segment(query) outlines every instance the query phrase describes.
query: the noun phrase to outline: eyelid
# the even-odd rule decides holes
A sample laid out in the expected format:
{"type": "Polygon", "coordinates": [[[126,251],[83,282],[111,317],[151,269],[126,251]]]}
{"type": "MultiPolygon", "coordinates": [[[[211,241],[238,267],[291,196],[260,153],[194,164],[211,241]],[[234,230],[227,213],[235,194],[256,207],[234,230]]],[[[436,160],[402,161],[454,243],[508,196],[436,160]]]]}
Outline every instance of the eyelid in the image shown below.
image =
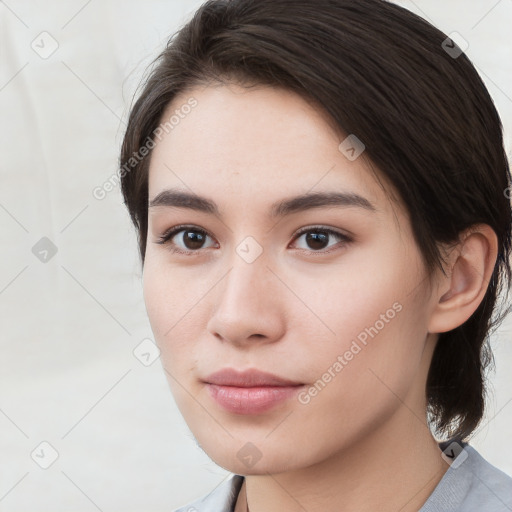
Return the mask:
{"type": "Polygon", "coordinates": [[[182,224],[176,225],[171,227],[166,230],[158,237],[158,241],[155,243],[165,243],[165,241],[180,231],[187,229],[192,229],[205,234],[211,236],[206,230],[197,226],[189,224],[182,224]]]}
{"type": "MultiPolygon", "coordinates": [[[[318,225],[314,225],[310,226],[307,226],[300,229],[293,235],[292,243],[296,241],[301,236],[305,233],[312,232],[320,232],[327,233],[336,237],[339,239],[342,245],[346,245],[354,241],[354,237],[337,229],[326,226],[318,225]]],[[[318,251],[303,249],[298,249],[309,254],[318,255],[325,255],[329,254],[334,251],[339,250],[338,244],[336,244],[328,249],[318,250],[318,251]]]]}
{"type": "Polygon", "coordinates": [[[294,239],[300,236],[305,233],[312,231],[320,231],[325,232],[342,237],[348,239],[354,238],[348,232],[344,232],[335,228],[332,228],[328,226],[320,225],[312,225],[301,228],[293,235],[294,239]]]}
{"type": "MultiPolygon", "coordinates": [[[[165,230],[163,234],[159,236],[155,243],[163,245],[168,243],[175,235],[182,231],[189,229],[200,233],[214,239],[214,238],[208,231],[201,227],[189,224],[179,224],[181,225],[176,225],[166,230],[165,230]]],[[[200,250],[192,251],[177,250],[174,252],[184,253],[182,254],[193,253],[197,253],[202,249],[198,249],[200,250]]]]}

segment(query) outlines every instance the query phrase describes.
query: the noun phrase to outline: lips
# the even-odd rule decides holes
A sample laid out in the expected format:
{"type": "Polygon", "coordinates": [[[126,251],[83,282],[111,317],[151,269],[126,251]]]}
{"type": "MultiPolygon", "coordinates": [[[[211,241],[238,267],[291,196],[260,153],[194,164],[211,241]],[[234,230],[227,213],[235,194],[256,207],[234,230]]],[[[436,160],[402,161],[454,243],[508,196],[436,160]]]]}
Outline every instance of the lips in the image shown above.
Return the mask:
{"type": "Polygon", "coordinates": [[[259,414],[267,411],[288,400],[296,394],[303,384],[299,382],[287,379],[265,372],[254,369],[238,372],[233,369],[227,368],[212,374],[205,379],[210,396],[226,411],[237,414],[259,414]]]}
{"type": "Polygon", "coordinates": [[[230,368],[226,368],[212,374],[204,379],[205,382],[222,386],[247,387],[260,387],[271,386],[276,387],[280,386],[289,387],[302,385],[303,383],[283,378],[276,375],[254,369],[250,369],[243,372],[239,372],[230,368]]]}

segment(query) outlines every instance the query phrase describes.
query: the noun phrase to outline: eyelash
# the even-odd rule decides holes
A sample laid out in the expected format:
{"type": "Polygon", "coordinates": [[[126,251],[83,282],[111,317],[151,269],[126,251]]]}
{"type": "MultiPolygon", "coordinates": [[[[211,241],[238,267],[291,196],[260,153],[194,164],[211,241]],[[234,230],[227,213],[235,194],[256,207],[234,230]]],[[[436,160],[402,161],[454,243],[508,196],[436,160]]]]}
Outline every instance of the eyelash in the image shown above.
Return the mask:
{"type": "MultiPolygon", "coordinates": [[[[163,245],[170,245],[169,250],[174,253],[192,256],[195,255],[201,251],[201,249],[195,250],[183,250],[172,247],[171,240],[174,236],[182,231],[188,230],[197,232],[204,236],[207,236],[213,239],[213,237],[205,230],[192,225],[178,225],[166,230],[158,239],[155,243],[163,245]]],[[[313,232],[317,232],[326,233],[339,239],[345,246],[353,241],[353,239],[347,235],[327,227],[319,226],[313,226],[311,227],[303,228],[294,235],[293,241],[297,240],[301,236],[306,233],[313,232]]],[[[318,250],[318,251],[302,249],[308,253],[326,255],[338,249],[332,248],[328,250],[318,250]]]]}

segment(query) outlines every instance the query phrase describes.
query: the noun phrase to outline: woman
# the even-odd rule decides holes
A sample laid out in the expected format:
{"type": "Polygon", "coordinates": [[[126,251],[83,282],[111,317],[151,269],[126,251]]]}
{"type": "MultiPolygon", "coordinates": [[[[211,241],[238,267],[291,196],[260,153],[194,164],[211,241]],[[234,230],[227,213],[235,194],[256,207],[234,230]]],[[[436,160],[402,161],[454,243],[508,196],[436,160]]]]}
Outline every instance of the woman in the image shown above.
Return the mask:
{"type": "Polygon", "coordinates": [[[511,182],[498,114],[474,67],[454,41],[406,9],[378,0],[217,0],[206,2],[165,48],[132,110],[120,157],[123,198],[138,232],[146,309],[175,401],[200,446],[215,463],[235,474],[210,494],[178,510],[225,511],[479,511],[512,510],[512,479],[488,463],[466,442],[484,415],[484,371],[490,359],[487,335],[505,314],[497,300],[510,288],[511,210],[507,195],[511,182]]]}

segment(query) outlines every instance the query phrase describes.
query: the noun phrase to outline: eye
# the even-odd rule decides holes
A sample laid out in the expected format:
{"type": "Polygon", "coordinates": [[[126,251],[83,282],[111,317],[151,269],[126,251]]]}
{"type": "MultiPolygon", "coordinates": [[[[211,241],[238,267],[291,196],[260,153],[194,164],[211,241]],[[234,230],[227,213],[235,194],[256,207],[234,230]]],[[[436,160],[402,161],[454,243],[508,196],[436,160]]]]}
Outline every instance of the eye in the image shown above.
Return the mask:
{"type": "Polygon", "coordinates": [[[352,237],[332,229],[320,226],[316,227],[310,227],[300,230],[295,236],[294,241],[299,239],[305,235],[304,241],[306,245],[305,249],[314,249],[307,252],[316,252],[324,254],[332,252],[332,250],[323,250],[323,249],[335,246],[336,244],[329,245],[328,243],[333,237],[339,241],[342,245],[347,244],[353,241],[352,237]]]}
{"type": "Polygon", "coordinates": [[[157,244],[168,245],[171,252],[183,254],[190,254],[196,252],[203,248],[203,244],[207,238],[211,238],[205,230],[192,226],[187,226],[179,225],[169,229],[156,241],[157,244]],[[177,242],[171,240],[176,237],[177,242]],[[178,237],[177,235],[181,233],[184,233],[178,237]]]}
{"type": "MultiPolygon", "coordinates": [[[[204,247],[204,243],[208,238],[213,239],[205,230],[194,226],[186,225],[179,225],[171,228],[158,238],[156,244],[168,245],[171,252],[180,254],[191,255],[209,247],[204,247]],[[176,241],[172,240],[176,237],[176,241]]],[[[327,227],[318,226],[302,228],[295,236],[293,241],[298,240],[305,235],[304,241],[306,244],[306,248],[299,248],[308,252],[314,252],[322,254],[332,253],[332,249],[324,250],[338,244],[329,244],[330,239],[334,238],[340,245],[345,245],[353,241],[352,237],[327,227]]]]}

